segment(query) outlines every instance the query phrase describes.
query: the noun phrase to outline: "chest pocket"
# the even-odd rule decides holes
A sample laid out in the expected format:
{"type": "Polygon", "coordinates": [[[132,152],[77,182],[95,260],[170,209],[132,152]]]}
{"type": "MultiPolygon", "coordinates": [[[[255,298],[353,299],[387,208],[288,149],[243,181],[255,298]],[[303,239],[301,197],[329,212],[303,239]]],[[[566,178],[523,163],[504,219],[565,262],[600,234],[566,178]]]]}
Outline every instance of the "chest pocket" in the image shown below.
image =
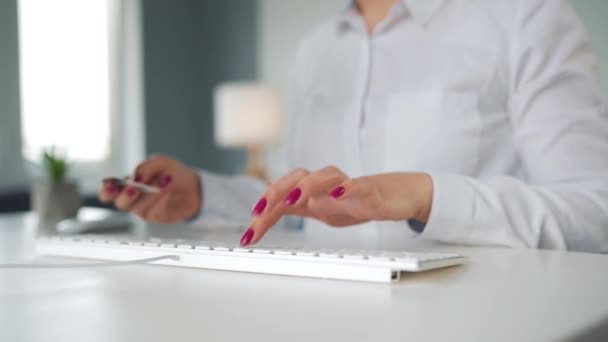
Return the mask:
{"type": "Polygon", "coordinates": [[[387,172],[400,171],[424,171],[447,172],[473,176],[476,170],[479,160],[480,126],[480,114],[478,108],[478,97],[476,92],[438,91],[401,93],[390,95],[387,106],[387,115],[385,130],[385,162],[384,167],[387,172]]]}

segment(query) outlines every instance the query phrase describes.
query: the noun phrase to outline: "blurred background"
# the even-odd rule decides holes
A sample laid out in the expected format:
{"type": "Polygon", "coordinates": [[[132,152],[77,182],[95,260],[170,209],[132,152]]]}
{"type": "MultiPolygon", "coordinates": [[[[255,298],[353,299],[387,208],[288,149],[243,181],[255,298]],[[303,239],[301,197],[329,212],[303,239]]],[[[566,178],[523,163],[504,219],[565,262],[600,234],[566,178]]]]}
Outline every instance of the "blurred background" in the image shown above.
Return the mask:
{"type": "MultiPolygon", "coordinates": [[[[46,176],[40,164],[42,150],[54,145],[61,156],[65,154],[70,165],[68,178],[77,180],[87,205],[95,205],[95,191],[104,176],[129,174],[138,162],[153,153],[168,154],[191,165],[222,173],[242,172],[246,162],[246,149],[220,147],[214,136],[214,113],[213,92],[217,85],[229,81],[251,81],[270,86],[280,99],[284,95],[290,67],[299,41],[311,27],[339,11],[347,4],[347,0],[74,0],[0,0],[0,212],[26,211],[30,208],[30,187],[34,181],[46,176]]],[[[593,45],[601,60],[603,88],[608,95],[608,0],[571,0],[588,28],[593,45]]],[[[278,146],[265,145],[264,162],[271,178],[277,176],[278,146]]]]}

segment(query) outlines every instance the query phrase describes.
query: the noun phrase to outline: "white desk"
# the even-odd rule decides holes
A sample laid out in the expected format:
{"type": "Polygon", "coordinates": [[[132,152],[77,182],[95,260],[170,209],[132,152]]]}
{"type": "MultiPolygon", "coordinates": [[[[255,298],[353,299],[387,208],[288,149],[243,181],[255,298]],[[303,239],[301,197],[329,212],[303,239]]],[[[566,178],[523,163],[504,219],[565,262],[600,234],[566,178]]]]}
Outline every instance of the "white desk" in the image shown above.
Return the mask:
{"type": "MultiPolygon", "coordinates": [[[[578,253],[492,248],[450,247],[430,243],[416,245],[411,248],[456,252],[469,256],[468,266],[408,275],[398,284],[386,285],[143,265],[96,269],[30,270],[0,270],[0,341],[307,341],[415,341],[438,340],[463,341],[548,341],[584,336],[608,334],[608,256],[578,253]]],[[[237,234],[201,233],[184,227],[157,229],[158,234],[177,232],[190,237],[212,235],[216,238],[239,239],[237,234]]],[[[273,232],[267,240],[306,241],[300,233],[273,232]]],[[[0,229],[7,230],[25,220],[14,217],[0,221],[0,229]]],[[[393,248],[400,243],[394,240],[388,246],[393,248]]]]}

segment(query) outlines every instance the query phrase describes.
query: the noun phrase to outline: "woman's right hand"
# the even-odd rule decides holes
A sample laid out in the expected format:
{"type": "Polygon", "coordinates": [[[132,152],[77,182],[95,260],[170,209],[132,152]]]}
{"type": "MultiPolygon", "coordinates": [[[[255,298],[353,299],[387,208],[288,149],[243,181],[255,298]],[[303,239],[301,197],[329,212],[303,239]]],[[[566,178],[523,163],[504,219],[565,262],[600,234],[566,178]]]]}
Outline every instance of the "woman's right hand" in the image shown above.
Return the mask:
{"type": "Polygon", "coordinates": [[[133,178],[134,181],[157,187],[162,191],[155,193],[145,193],[131,186],[121,188],[113,182],[104,182],[98,192],[99,199],[104,203],[113,202],[118,209],[132,213],[152,223],[171,224],[181,222],[195,217],[199,212],[202,205],[202,200],[199,176],[197,172],[178,161],[169,157],[156,155],[146,160],[136,167],[133,178]]]}

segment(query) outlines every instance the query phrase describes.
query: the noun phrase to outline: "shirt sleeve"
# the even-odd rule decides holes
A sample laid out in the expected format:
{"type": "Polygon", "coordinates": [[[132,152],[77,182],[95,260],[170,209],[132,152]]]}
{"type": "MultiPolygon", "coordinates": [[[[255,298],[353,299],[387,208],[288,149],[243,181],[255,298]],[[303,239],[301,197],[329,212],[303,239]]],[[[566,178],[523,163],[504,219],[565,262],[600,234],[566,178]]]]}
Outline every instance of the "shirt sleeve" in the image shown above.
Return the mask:
{"type": "Polygon", "coordinates": [[[601,95],[597,74],[597,61],[591,49],[583,26],[570,6],[566,1],[525,0],[520,2],[510,39],[509,94],[509,113],[518,151],[525,174],[522,178],[504,176],[487,179],[478,179],[452,174],[432,174],[434,193],[430,218],[421,236],[448,242],[534,247],[599,252],[608,252],[608,113],[601,95]]]}

